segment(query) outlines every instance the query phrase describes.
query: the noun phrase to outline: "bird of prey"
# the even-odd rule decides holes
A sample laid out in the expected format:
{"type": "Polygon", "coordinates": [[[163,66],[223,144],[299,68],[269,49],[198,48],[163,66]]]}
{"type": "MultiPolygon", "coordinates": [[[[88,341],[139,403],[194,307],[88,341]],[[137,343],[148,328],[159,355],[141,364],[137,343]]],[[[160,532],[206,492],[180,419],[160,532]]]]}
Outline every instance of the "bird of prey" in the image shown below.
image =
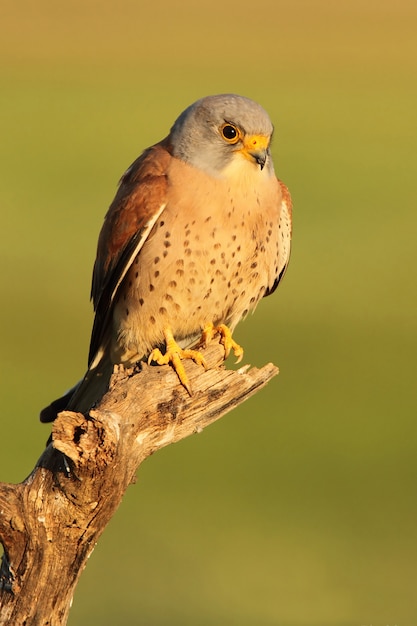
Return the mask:
{"type": "Polygon", "coordinates": [[[65,409],[87,412],[106,392],[115,363],[130,367],[143,359],[160,364],[171,363],[185,388],[192,392],[181,360],[189,357],[204,365],[202,354],[193,346],[199,339],[206,343],[218,332],[227,356],[232,349],[239,360],[244,352],[231,336],[238,322],[254,309],[261,298],[274,292],[287,267],[290,254],[292,216],[291,199],[287,187],[276,177],[270,151],[273,126],[266,111],[251,99],[233,94],[221,94],[202,98],[190,106],[178,117],[166,138],[144,151],[123,175],[116,195],[106,215],[99,238],[91,291],[95,314],[86,375],[75,387],[42,411],[41,420],[46,422],[54,419],[58,411],[65,409]]]}

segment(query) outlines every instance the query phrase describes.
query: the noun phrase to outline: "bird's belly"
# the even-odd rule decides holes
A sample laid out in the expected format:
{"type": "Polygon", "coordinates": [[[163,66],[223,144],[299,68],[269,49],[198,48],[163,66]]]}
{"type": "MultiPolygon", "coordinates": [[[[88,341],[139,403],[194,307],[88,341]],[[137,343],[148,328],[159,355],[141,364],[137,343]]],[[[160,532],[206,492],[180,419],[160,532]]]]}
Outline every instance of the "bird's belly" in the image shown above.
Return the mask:
{"type": "Polygon", "coordinates": [[[148,355],[152,349],[164,345],[164,329],[170,328],[179,344],[184,347],[193,343],[199,338],[202,330],[208,323],[224,323],[233,330],[239,320],[255,307],[273,281],[277,263],[278,233],[263,216],[255,220],[240,220],[238,228],[228,228],[226,232],[215,227],[203,232],[184,227],[179,237],[175,229],[156,231],[153,236],[158,239],[157,247],[153,238],[149,239],[132,265],[121,286],[114,311],[113,361],[130,364],[148,355]]]}

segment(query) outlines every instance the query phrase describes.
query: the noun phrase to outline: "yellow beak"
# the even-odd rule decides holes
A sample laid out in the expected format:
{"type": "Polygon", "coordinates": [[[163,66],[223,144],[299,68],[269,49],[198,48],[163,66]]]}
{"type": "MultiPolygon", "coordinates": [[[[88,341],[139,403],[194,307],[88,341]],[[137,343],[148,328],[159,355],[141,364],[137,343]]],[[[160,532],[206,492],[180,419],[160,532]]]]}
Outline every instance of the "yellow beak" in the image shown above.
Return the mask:
{"type": "Polygon", "coordinates": [[[259,165],[262,170],[266,162],[270,140],[270,137],[263,135],[248,135],[243,138],[243,148],[240,150],[244,156],[250,160],[255,161],[259,165]]]}

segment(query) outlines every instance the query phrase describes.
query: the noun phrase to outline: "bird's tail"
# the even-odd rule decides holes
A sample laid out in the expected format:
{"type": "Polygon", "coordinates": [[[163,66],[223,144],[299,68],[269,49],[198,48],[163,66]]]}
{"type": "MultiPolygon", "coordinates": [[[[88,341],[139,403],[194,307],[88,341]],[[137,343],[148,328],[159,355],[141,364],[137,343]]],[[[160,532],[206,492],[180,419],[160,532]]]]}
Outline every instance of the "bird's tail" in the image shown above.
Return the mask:
{"type": "Polygon", "coordinates": [[[114,366],[110,358],[109,350],[105,350],[100,357],[96,357],[91,364],[83,379],[61,397],[54,401],[40,412],[40,420],[45,423],[54,421],[60,411],[69,410],[83,413],[87,413],[102,397],[108,389],[111,375],[112,375],[114,366]]]}

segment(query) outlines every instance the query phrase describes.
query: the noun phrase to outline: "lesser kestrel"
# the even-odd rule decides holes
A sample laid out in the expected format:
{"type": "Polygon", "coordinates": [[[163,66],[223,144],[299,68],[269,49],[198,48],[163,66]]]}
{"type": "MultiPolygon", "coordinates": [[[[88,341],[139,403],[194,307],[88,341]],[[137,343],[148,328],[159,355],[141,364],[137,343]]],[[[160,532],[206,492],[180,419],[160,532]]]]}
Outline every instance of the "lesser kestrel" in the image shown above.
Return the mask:
{"type": "Polygon", "coordinates": [[[92,296],[95,314],[86,376],[71,392],[45,409],[41,415],[42,421],[50,421],[64,408],[86,412],[105,394],[115,363],[130,367],[144,358],[159,363],[172,363],[185,387],[190,390],[181,359],[190,358],[204,364],[201,354],[191,348],[201,336],[205,342],[219,331],[227,355],[232,348],[239,359],[243,352],[230,335],[239,321],[255,308],[260,299],[276,290],[289,262],[291,235],[291,198],[285,185],[275,175],[270,149],[273,126],[267,113],[260,105],[245,97],[229,94],[205,97],[192,104],[178,117],[166,138],[144,151],[123,175],[116,195],[107,213],[99,238],[92,283],[92,296]]]}

